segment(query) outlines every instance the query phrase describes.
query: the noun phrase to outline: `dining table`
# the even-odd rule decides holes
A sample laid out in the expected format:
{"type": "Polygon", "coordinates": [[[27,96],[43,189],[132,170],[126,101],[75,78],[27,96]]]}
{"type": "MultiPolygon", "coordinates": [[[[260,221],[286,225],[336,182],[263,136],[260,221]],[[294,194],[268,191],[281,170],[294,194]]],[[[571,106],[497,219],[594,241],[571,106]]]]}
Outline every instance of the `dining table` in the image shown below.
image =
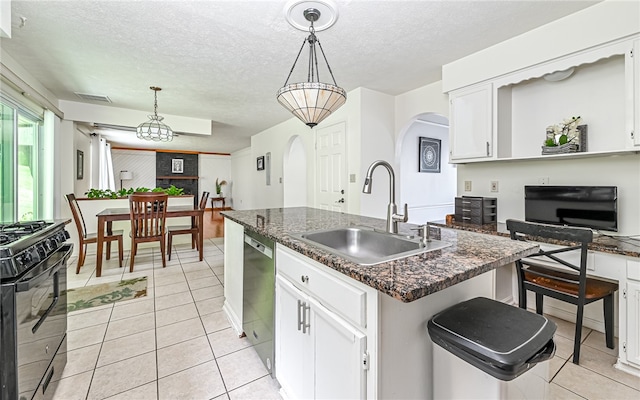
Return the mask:
{"type": "MultiPolygon", "coordinates": [[[[110,235],[112,232],[112,223],[115,221],[121,221],[130,220],[130,208],[107,208],[96,214],[97,218],[97,248],[96,271],[96,277],[101,277],[105,230],[110,235]]],[[[199,253],[199,260],[203,261],[203,223],[204,210],[194,205],[168,205],[166,212],[166,218],[185,217],[191,217],[192,224],[197,224],[198,228],[197,242],[199,253]]]]}

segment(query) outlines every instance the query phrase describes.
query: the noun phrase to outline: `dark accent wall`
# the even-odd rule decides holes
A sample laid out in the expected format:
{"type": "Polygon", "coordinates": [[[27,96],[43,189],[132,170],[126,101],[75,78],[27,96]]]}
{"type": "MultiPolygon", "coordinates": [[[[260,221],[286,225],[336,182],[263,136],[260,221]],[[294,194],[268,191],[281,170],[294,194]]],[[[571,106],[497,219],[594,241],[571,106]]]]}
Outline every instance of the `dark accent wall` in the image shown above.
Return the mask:
{"type": "Polygon", "coordinates": [[[198,205],[199,200],[198,196],[199,192],[198,187],[198,154],[170,153],[156,152],[156,187],[169,188],[172,184],[176,187],[184,189],[184,194],[189,194],[194,195],[194,205],[198,205]],[[183,173],[172,173],[172,159],[183,159],[183,173]]]}

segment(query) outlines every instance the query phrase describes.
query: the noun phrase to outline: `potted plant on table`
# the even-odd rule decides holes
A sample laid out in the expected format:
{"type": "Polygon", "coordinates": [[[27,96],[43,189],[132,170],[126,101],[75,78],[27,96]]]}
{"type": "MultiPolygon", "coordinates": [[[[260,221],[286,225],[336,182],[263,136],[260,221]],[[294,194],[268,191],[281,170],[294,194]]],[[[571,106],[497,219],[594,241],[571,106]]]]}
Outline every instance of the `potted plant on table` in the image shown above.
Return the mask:
{"type": "Polygon", "coordinates": [[[215,186],[216,190],[216,193],[217,197],[224,197],[222,191],[222,186],[227,184],[226,180],[221,180],[220,182],[218,178],[216,178],[215,186]]]}

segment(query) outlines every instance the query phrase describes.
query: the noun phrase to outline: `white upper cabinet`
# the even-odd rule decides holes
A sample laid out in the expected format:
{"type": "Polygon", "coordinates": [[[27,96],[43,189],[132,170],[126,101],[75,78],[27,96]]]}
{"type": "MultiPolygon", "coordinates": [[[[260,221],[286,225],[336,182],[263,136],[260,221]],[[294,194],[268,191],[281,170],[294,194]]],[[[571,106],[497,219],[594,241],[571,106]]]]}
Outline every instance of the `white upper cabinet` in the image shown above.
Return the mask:
{"type": "Polygon", "coordinates": [[[451,161],[455,163],[513,160],[540,160],[565,157],[589,157],[640,151],[640,34],[630,37],[593,47],[509,73],[478,84],[451,91],[451,126],[450,131],[452,147],[451,161]],[[562,122],[565,118],[582,117],[581,125],[586,125],[587,138],[585,152],[551,155],[542,155],[542,146],[545,140],[547,127],[562,122]],[[560,71],[573,71],[562,80],[555,80],[549,75],[560,71]]]}
{"type": "Polygon", "coordinates": [[[492,142],[492,84],[484,84],[455,91],[450,94],[450,108],[451,112],[450,127],[451,150],[450,159],[454,161],[461,161],[491,158],[493,149],[492,142]]]}

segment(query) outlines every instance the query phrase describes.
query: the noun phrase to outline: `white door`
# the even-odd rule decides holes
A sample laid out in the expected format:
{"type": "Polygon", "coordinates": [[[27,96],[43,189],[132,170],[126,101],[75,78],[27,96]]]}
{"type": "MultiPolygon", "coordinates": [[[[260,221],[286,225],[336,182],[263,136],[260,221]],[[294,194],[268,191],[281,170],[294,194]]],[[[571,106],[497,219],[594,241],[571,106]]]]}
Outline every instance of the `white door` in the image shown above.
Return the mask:
{"type": "Polygon", "coordinates": [[[310,297],[310,329],[315,351],[315,399],[366,399],[366,375],[367,371],[364,367],[363,360],[366,353],[366,336],[337,315],[326,308],[310,297]]]}
{"type": "Polygon", "coordinates": [[[342,212],[346,211],[347,176],[346,163],[346,124],[343,122],[316,130],[316,164],[317,168],[316,187],[316,207],[321,209],[342,212]]]}
{"type": "Polygon", "coordinates": [[[313,345],[310,339],[309,331],[305,327],[306,333],[302,332],[300,324],[303,310],[301,306],[303,302],[308,305],[307,297],[289,282],[280,276],[276,276],[275,319],[276,323],[275,330],[275,363],[276,377],[289,398],[296,399],[308,399],[313,397],[313,345]]]}

